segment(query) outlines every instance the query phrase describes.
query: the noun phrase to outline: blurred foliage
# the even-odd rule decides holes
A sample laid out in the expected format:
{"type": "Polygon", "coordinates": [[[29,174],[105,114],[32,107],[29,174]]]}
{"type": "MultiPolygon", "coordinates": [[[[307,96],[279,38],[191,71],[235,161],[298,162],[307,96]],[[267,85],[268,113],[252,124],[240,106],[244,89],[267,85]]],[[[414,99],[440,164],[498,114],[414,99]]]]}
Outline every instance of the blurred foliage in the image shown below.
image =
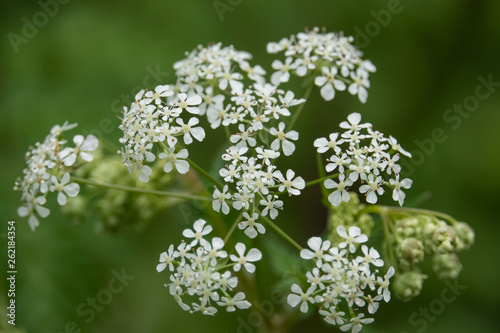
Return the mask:
{"type": "MultiPolygon", "coordinates": [[[[80,123],[79,130],[115,141],[120,135],[116,116],[142,86],[174,81],[172,64],[197,45],[218,41],[252,53],[256,62],[268,69],[273,58],[265,52],[266,43],[316,25],[351,35],[370,33],[362,42],[366,58],[372,60],[378,70],[371,78],[368,102],[364,105],[348,94],[338,94],[332,103],[322,102],[316,89],[297,128],[301,137],[293,162],[295,170],[307,180],[316,178],[314,139],[337,130],[339,121],[352,112],[361,112],[364,119],[396,137],[407,150],[424,157],[408,166],[407,175],[415,180],[407,199],[432,191],[432,197],[420,204],[426,208],[446,212],[470,224],[476,230],[476,242],[470,250],[460,254],[463,268],[458,280],[466,289],[425,327],[425,332],[497,332],[500,267],[494,263],[500,229],[496,210],[497,189],[500,185],[497,128],[499,122],[500,92],[495,91],[472,112],[452,123],[445,121],[444,113],[475,93],[479,76],[500,80],[500,20],[500,2],[493,0],[400,1],[401,11],[386,18],[383,26],[374,19],[394,1],[284,1],[243,0],[220,16],[212,1],[90,1],[70,1],[58,7],[58,12],[15,52],[8,37],[9,33],[21,34],[25,22],[42,10],[37,1],[5,1],[0,4],[2,42],[0,46],[0,106],[3,118],[0,124],[0,147],[2,163],[1,211],[2,231],[1,271],[4,275],[6,220],[17,220],[17,328],[29,332],[63,332],[68,322],[74,322],[84,332],[190,332],[200,329],[211,332],[256,331],[251,311],[209,318],[184,312],[176,305],[164,287],[165,276],[154,271],[159,255],[171,243],[177,243],[184,228],[203,212],[204,208],[191,203],[170,207],[140,233],[129,227],[112,237],[95,233],[93,221],[75,226],[52,204],[52,213],[33,234],[16,213],[20,193],[12,193],[12,185],[24,167],[24,154],[30,144],[42,139],[53,125],[67,121],[80,123]],[[89,297],[95,297],[123,267],[135,278],[88,322],[75,311],[89,297]],[[435,128],[443,130],[445,139],[438,143],[430,139],[435,128]]],[[[434,303],[448,285],[432,277],[425,280],[422,294],[408,304],[395,301],[381,306],[374,324],[366,332],[415,332],[425,326],[410,321],[411,316],[434,303]]],[[[278,223],[301,243],[325,230],[327,217],[321,205],[319,186],[305,190],[300,198],[291,198],[278,223]]],[[[206,167],[219,148],[215,134],[212,140],[192,150],[193,159],[206,167]]],[[[273,300],[272,321],[285,320],[278,308],[281,298],[272,298],[272,281],[266,281],[269,285],[261,288],[261,300],[273,300]]],[[[292,329],[296,332],[315,329],[324,331],[326,327],[317,316],[312,316],[292,329]]],[[[5,296],[5,278],[0,283],[2,302],[5,296]]],[[[290,247],[289,255],[297,256],[296,251],[290,247]]],[[[269,260],[261,265],[274,265],[269,260]]]]}

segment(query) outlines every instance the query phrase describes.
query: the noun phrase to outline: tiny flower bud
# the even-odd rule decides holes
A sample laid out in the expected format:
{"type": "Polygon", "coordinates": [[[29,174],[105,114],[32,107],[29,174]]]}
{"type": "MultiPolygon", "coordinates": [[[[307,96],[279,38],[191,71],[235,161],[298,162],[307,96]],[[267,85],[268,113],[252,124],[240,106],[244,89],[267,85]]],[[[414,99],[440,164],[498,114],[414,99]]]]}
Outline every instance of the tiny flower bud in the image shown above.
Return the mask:
{"type": "Polygon", "coordinates": [[[457,255],[454,253],[448,253],[444,254],[435,254],[433,257],[433,261],[432,268],[434,272],[438,277],[440,279],[453,279],[457,278],[462,268],[462,266],[457,255]]]}
{"type": "Polygon", "coordinates": [[[457,243],[456,250],[462,250],[470,248],[470,246],[474,243],[475,235],[475,234],[473,230],[467,223],[463,222],[458,222],[455,228],[456,233],[457,237],[457,243]]]}
{"type": "Polygon", "coordinates": [[[408,301],[417,296],[418,296],[422,288],[423,282],[427,276],[416,272],[410,271],[396,277],[394,281],[394,287],[393,291],[396,296],[403,301],[408,301]]]}

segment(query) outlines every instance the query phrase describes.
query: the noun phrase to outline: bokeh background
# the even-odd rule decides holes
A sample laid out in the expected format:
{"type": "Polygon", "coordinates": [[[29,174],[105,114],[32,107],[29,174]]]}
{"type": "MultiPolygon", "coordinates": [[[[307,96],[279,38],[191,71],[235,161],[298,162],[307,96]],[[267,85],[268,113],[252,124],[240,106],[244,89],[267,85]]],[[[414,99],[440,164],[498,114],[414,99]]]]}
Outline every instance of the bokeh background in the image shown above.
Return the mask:
{"type": "MultiPolygon", "coordinates": [[[[15,50],[7,35],[12,32],[21,36],[25,18],[30,21],[43,8],[35,1],[2,1],[0,5],[0,70],[1,230],[1,277],[6,273],[5,235],[9,219],[17,220],[17,328],[21,332],[64,332],[68,322],[74,322],[82,332],[191,332],[201,329],[208,332],[257,332],[254,326],[241,326],[251,312],[209,318],[183,312],[162,287],[166,277],[155,272],[158,256],[169,244],[179,242],[181,230],[186,227],[176,206],[166,209],[159,218],[139,232],[128,227],[112,235],[97,234],[92,222],[75,225],[53,205],[52,213],[35,232],[31,232],[26,221],[16,216],[20,193],[11,191],[13,184],[24,168],[24,154],[30,144],[42,140],[53,125],[65,121],[78,122],[81,130],[91,132],[106,123],[105,136],[113,141],[120,136],[115,118],[122,105],[129,103],[151,69],[160,69],[163,84],[174,81],[172,64],[197,45],[220,41],[253,53],[255,62],[268,68],[274,57],[265,53],[266,43],[315,26],[359,36],[357,43],[379,69],[371,78],[368,102],[364,105],[348,94],[338,94],[332,103],[324,103],[316,90],[297,129],[304,141],[298,148],[293,168],[307,179],[315,177],[314,154],[308,145],[313,139],[336,130],[339,122],[351,112],[359,112],[382,132],[392,134],[410,151],[422,150],[415,140],[425,141],[437,127],[443,129],[447,138],[409,170],[415,183],[408,197],[427,197],[420,207],[443,211],[471,224],[476,232],[476,244],[460,256],[464,267],[458,282],[468,287],[420,332],[497,332],[500,292],[498,195],[500,184],[498,125],[500,121],[500,86],[454,128],[442,118],[446,110],[474,95],[479,75],[500,82],[500,2],[493,0],[400,0],[399,11],[379,23],[372,11],[385,10],[396,1],[299,1],[279,0],[129,1],[74,0],[59,5],[58,12],[15,50]],[[108,285],[114,273],[123,269],[135,278],[89,323],[75,313],[76,308],[108,285]]],[[[412,326],[409,321],[411,315],[440,296],[446,284],[430,276],[420,297],[408,303],[396,301],[381,306],[376,321],[366,332],[416,332],[423,326],[412,326]]],[[[321,232],[325,225],[317,192],[311,190],[289,204],[280,224],[303,245],[310,236],[321,232]]],[[[307,330],[334,331],[314,316],[291,329],[295,332],[307,330]]],[[[0,280],[3,331],[5,327],[5,277],[0,280]]]]}

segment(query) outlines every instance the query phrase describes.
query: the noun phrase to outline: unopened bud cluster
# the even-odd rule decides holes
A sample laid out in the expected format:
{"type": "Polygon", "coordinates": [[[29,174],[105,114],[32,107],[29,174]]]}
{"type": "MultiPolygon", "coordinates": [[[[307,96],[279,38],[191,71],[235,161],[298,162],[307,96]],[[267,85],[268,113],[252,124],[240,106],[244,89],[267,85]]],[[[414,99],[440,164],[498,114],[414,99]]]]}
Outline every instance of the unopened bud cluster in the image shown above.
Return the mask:
{"type": "Polygon", "coordinates": [[[474,232],[470,226],[463,222],[455,222],[451,224],[434,216],[423,214],[401,218],[394,222],[395,233],[389,240],[393,245],[401,274],[396,279],[395,286],[397,286],[396,295],[404,300],[408,300],[419,294],[425,275],[421,273],[417,264],[421,263],[428,256],[432,257],[432,271],[441,279],[456,279],[461,271],[462,266],[456,253],[469,248],[474,243],[474,232]]]}

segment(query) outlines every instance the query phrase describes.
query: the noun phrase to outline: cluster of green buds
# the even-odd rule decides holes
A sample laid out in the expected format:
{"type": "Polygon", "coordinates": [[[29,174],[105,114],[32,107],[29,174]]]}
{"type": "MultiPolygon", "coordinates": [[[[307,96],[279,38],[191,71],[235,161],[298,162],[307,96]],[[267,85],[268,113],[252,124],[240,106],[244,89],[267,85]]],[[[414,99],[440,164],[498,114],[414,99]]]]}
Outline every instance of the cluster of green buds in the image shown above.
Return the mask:
{"type": "Polygon", "coordinates": [[[98,151],[95,155],[96,163],[88,166],[84,166],[75,172],[76,179],[92,179],[91,186],[85,188],[86,194],[76,197],[63,207],[63,212],[67,214],[76,225],[90,218],[95,224],[96,232],[110,233],[120,231],[126,226],[141,230],[154,218],[167,207],[178,204],[181,200],[170,197],[153,195],[157,188],[165,188],[173,182],[174,176],[161,172],[163,167],[160,162],[152,165],[152,170],[157,169],[151,177],[154,182],[150,183],[139,182],[138,177],[130,177],[120,160],[111,155],[98,151]],[[116,189],[103,188],[100,184],[114,184],[116,189]],[[138,189],[135,191],[127,191],[127,189],[138,189]]]}
{"type": "Polygon", "coordinates": [[[461,271],[462,266],[456,252],[467,249],[474,243],[474,231],[469,225],[463,222],[458,222],[446,216],[437,216],[423,212],[410,214],[402,212],[400,218],[396,218],[392,225],[393,229],[387,241],[389,242],[388,249],[392,249],[399,273],[394,282],[394,293],[403,300],[409,300],[418,295],[422,287],[423,281],[426,277],[417,266],[427,257],[431,257],[432,263],[432,271],[441,279],[456,279],[461,271]]]}

